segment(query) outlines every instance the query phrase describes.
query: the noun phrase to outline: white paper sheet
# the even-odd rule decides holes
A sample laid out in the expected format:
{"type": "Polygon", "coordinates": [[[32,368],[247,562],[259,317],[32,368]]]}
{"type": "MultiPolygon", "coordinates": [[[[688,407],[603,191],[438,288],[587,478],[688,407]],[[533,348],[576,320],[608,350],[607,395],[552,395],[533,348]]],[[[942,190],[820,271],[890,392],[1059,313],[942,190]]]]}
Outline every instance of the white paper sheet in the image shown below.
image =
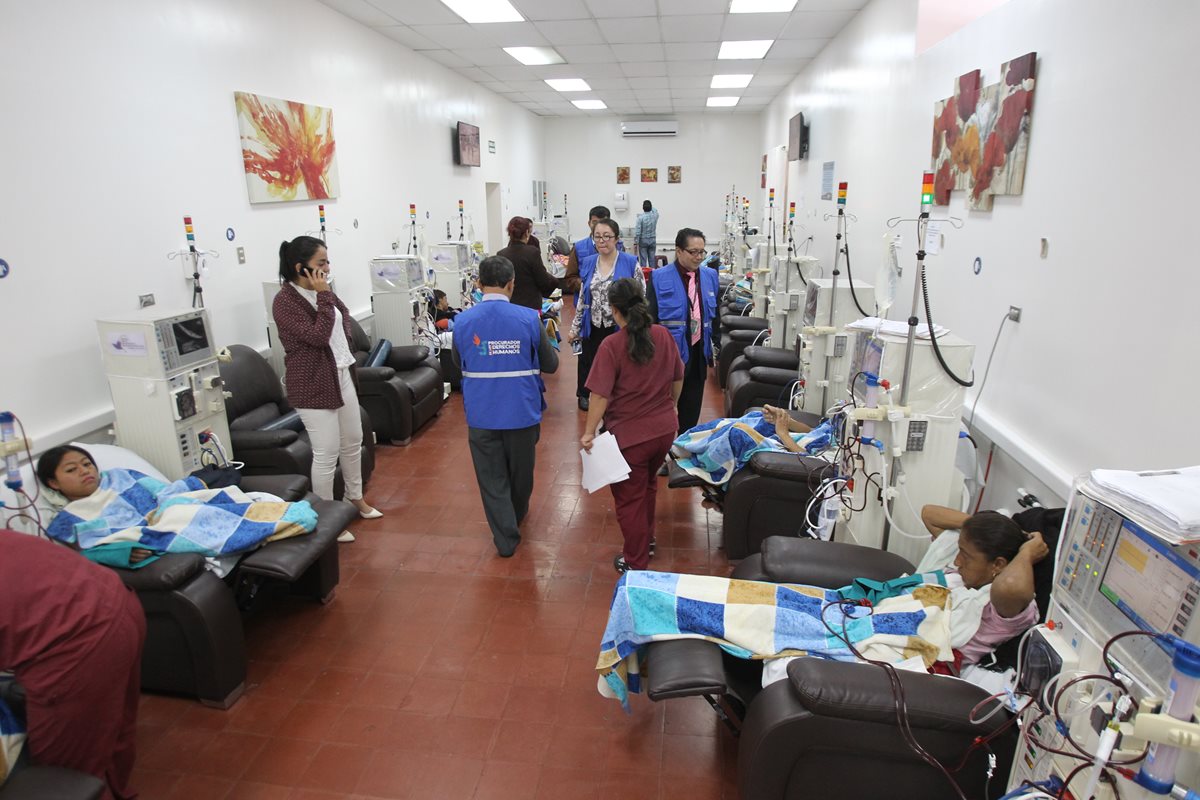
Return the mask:
{"type": "Polygon", "coordinates": [[[627,479],[630,473],[630,468],[621,453],[616,439],[609,431],[596,436],[590,453],[582,449],[580,451],[583,469],[582,482],[583,487],[592,493],[610,484],[627,479]]]}

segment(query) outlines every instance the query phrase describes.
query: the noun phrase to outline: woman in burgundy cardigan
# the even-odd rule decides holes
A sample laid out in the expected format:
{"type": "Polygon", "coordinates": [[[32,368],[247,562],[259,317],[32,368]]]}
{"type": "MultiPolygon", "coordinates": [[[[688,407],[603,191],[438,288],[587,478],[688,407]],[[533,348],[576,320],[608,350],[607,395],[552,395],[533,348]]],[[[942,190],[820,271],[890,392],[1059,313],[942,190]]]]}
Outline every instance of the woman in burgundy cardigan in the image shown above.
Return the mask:
{"type": "MultiPolygon", "coordinates": [[[[312,472],[313,492],[325,499],[333,499],[333,478],[340,458],[345,486],[345,500],[353,504],[365,520],[383,516],[364,500],[361,472],[362,426],[353,375],[355,361],[350,348],[351,332],[348,309],[328,287],[329,261],[323,241],[304,235],[280,246],[280,276],[282,288],[273,301],[273,315],[285,353],[285,382],[288,401],[298,412],[308,432],[313,451],[312,472]]],[[[338,541],[353,541],[353,535],[346,531],[338,541]]]]}

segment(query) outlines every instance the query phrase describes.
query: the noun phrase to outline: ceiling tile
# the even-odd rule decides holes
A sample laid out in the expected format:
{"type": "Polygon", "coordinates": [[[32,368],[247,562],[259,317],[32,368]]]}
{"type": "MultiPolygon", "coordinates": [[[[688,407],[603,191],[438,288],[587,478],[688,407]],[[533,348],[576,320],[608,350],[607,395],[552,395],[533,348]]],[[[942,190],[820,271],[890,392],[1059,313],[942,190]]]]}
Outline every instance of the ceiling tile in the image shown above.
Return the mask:
{"type": "Polygon", "coordinates": [[[461,55],[476,66],[507,66],[516,63],[512,57],[502,49],[498,48],[466,48],[456,51],[461,55]]]}
{"type": "MultiPolygon", "coordinates": [[[[523,93],[533,100],[541,103],[548,102],[553,102],[559,99],[561,95],[547,86],[544,90],[536,91],[530,91],[523,93]]],[[[587,95],[587,93],[571,93],[572,99],[578,99],[587,95]]]]}
{"type": "Polygon", "coordinates": [[[606,100],[611,99],[615,101],[622,102],[631,101],[636,103],[636,91],[631,90],[607,90],[601,93],[606,100]]]}
{"type": "MultiPolygon", "coordinates": [[[[658,0],[659,11],[661,16],[687,16],[705,14],[723,14],[727,12],[729,7],[729,0],[658,0]]],[[[833,0],[826,0],[833,3],[833,0]]]]}
{"type": "Polygon", "coordinates": [[[420,34],[430,39],[445,48],[454,50],[470,47],[492,47],[496,44],[487,33],[481,30],[475,30],[474,26],[464,23],[440,25],[425,25],[415,26],[415,30],[420,34]]]}
{"type": "Polygon", "coordinates": [[[673,98],[673,104],[676,109],[683,110],[700,109],[705,107],[706,103],[706,99],[698,98],[673,98]]]}
{"type": "Polygon", "coordinates": [[[672,92],[668,89],[646,89],[642,90],[638,90],[637,95],[641,102],[656,102],[670,99],[672,92]]]}
{"type": "Polygon", "coordinates": [[[598,23],[605,38],[610,44],[618,43],[656,42],[661,41],[658,19],[648,17],[635,19],[626,18],[610,19],[599,19],[598,23]]]}
{"type": "Polygon", "coordinates": [[[564,57],[569,57],[567,45],[604,43],[604,38],[595,22],[589,18],[580,20],[566,20],[546,21],[534,23],[538,30],[563,53],[564,57]]]}
{"type": "Polygon", "coordinates": [[[430,0],[371,0],[372,4],[388,15],[405,24],[414,25],[450,24],[465,23],[460,17],[440,2],[430,2],[430,0]]]}
{"type": "Polygon", "coordinates": [[[584,0],[594,16],[600,18],[614,18],[653,17],[657,10],[653,0],[584,0]]]}
{"type": "Polygon", "coordinates": [[[583,0],[509,0],[526,19],[536,21],[558,19],[585,19],[591,16],[583,0]]]}
{"type": "Polygon", "coordinates": [[[641,107],[635,103],[631,104],[626,104],[620,105],[609,103],[609,109],[612,113],[625,115],[630,114],[637,114],[641,112],[641,107]]]}
{"type": "Polygon", "coordinates": [[[674,113],[672,106],[668,103],[653,103],[649,104],[642,104],[642,109],[644,114],[670,114],[674,113]]]}
{"type": "Polygon", "coordinates": [[[587,79],[599,77],[625,77],[625,73],[622,70],[619,62],[608,62],[606,63],[592,63],[572,65],[568,65],[578,76],[587,79]]]}
{"type": "Polygon", "coordinates": [[[741,74],[754,73],[758,71],[765,62],[761,59],[721,59],[712,61],[715,68],[713,74],[741,74]]]}
{"type": "Polygon", "coordinates": [[[643,76],[629,79],[630,85],[640,89],[651,88],[664,89],[670,86],[669,80],[667,76],[643,76]]]}
{"type": "Polygon", "coordinates": [[[407,26],[397,25],[389,25],[375,28],[382,34],[414,50],[424,50],[443,49],[441,46],[407,26]]]}
{"type": "Polygon", "coordinates": [[[492,82],[491,76],[478,67],[465,67],[455,70],[460,74],[477,83],[492,82]]]}
{"type": "MultiPolygon", "coordinates": [[[[667,62],[667,71],[669,75],[706,75],[710,76],[718,72],[718,64],[722,65],[719,70],[723,72],[725,62],[718,62],[714,60],[695,60],[693,61],[675,61],[667,62]]],[[[730,70],[735,73],[743,70],[730,70]]]]}
{"type": "Polygon", "coordinates": [[[755,75],[750,84],[749,88],[766,87],[778,87],[786,85],[794,79],[794,75],[790,75],[787,73],[760,73],[755,75]]]}
{"type": "Polygon", "coordinates": [[[489,80],[484,81],[480,81],[479,85],[484,88],[499,94],[510,95],[516,93],[518,90],[510,84],[502,82],[497,82],[489,80]]]}
{"type": "Polygon", "coordinates": [[[556,48],[570,64],[611,63],[617,62],[608,44],[578,44],[567,47],[556,48]]]}
{"type": "Polygon", "coordinates": [[[665,60],[663,45],[657,42],[645,42],[636,44],[612,44],[611,48],[618,61],[661,61],[665,60]]]}
{"type": "Polygon", "coordinates": [[[841,11],[852,10],[856,11],[866,6],[869,0],[801,0],[792,11],[841,11]]]}
{"type": "MultiPolygon", "coordinates": [[[[626,90],[630,89],[630,85],[629,80],[623,77],[601,77],[589,79],[588,82],[594,89],[599,91],[626,90]]],[[[640,83],[638,85],[645,85],[640,83]]]]}
{"type": "Polygon", "coordinates": [[[768,74],[789,74],[793,76],[798,75],[802,69],[810,63],[813,59],[789,59],[785,60],[767,60],[758,62],[757,73],[761,75],[768,74]]]}
{"type": "Polygon", "coordinates": [[[671,88],[670,95],[673,101],[679,98],[707,98],[714,90],[706,88],[671,88]]]}
{"type": "Polygon", "coordinates": [[[504,84],[510,87],[510,91],[522,92],[533,91],[541,91],[547,89],[547,84],[541,79],[535,80],[521,80],[505,81],[504,84]]]}
{"type": "Polygon", "coordinates": [[[393,25],[398,21],[364,0],[321,0],[323,4],[362,24],[372,27],[384,25],[393,25]]]}
{"type": "Polygon", "coordinates": [[[770,103],[774,96],[774,95],[770,96],[743,96],[739,102],[739,106],[765,106],[770,103]]]}
{"type": "Polygon", "coordinates": [[[624,62],[619,64],[621,69],[625,75],[630,77],[653,76],[665,76],[667,73],[667,62],[624,62]]]}
{"type": "Polygon", "coordinates": [[[664,45],[668,61],[686,61],[702,59],[716,59],[719,51],[719,42],[712,42],[672,43],[664,45]]]}
{"type": "Polygon", "coordinates": [[[674,89],[679,88],[708,88],[711,83],[711,75],[689,75],[685,76],[669,76],[669,86],[674,89]]]}
{"type": "Polygon", "coordinates": [[[732,41],[774,39],[779,38],[780,34],[789,23],[790,13],[756,13],[754,14],[731,14],[727,17],[722,34],[722,41],[732,41]]]}
{"type": "Polygon", "coordinates": [[[473,66],[467,60],[455,53],[448,50],[430,50],[421,52],[423,55],[443,65],[456,68],[473,66]]]}
{"type": "MultiPolygon", "coordinates": [[[[752,85],[738,91],[744,97],[773,97],[781,91],[782,85],[763,85],[759,86],[752,85]]],[[[793,79],[789,78],[788,83],[793,79]]]]}
{"type": "Polygon", "coordinates": [[[793,11],[789,20],[780,37],[787,39],[833,38],[855,15],[856,11],[815,11],[811,12],[793,11]]]}
{"type": "Polygon", "coordinates": [[[510,22],[506,23],[473,24],[469,26],[476,32],[490,39],[498,47],[535,46],[547,46],[551,44],[531,22],[510,22]]]}
{"type": "Polygon", "coordinates": [[[514,62],[513,66],[490,66],[485,68],[485,71],[498,81],[506,81],[529,80],[538,77],[532,72],[533,68],[527,66],[519,65],[514,62]]]}
{"type": "Polygon", "coordinates": [[[661,27],[664,42],[720,41],[725,15],[715,14],[683,17],[665,18],[661,20],[661,27]]]}
{"type": "Polygon", "coordinates": [[[773,60],[803,58],[812,58],[819,54],[831,39],[809,39],[777,40],[768,53],[767,60],[773,60]]]}

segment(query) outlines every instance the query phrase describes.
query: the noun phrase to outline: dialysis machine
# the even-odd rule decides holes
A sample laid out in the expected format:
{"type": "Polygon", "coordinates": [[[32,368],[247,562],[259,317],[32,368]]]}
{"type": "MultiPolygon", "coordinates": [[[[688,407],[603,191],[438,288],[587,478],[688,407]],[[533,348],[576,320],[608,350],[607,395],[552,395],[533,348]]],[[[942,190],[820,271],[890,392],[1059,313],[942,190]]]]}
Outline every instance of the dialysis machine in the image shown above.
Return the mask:
{"type": "Polygon", "coordinates": [[[761,243],[749,250],[746,266],[746,272],[750,275],[753,301],[750,314],[761,319],[770,320],[768,308],[771,288],[770,284],[771,272],[769,265],[769,244],[761,243]]]}
{"type": "Polygon", "coordinates": [[[1107,665],[1101,651],[1116,635],[1135,630],[1178,637],[1193,645],[1200,642],[1200,615],[1195,612],[1200,591],[1200,546],[1177,543],[1143,513],[1101,488],[1089,478],[1076,484],[1058,544],[1047,624],[1034,630],[1025,643],[1020,689],[1036,698],[1020,717],[1022,734],[1008,782],[1011,790],[1026,782],[1065,781],[1078,766],[1082,768],[1067,787],[1074,798],[1093,796],[1098,800],[1146,800],[1154,796],[1195,797],[1180,785],[1196,791],[1200,784],[1200,727],[1193,723],[1200,658],[1186,646],[1175,647],[1155,636],[1132,635],[1111,643],[1107,665]],[[1110,768],[1117,790],[1094,774],[1094,762],[1129,762],[1126,775],[1110,768]],[[1145,759],[1137,760],[1150,739],[1157,740],[1145,759]],[[1138,703],[1135,716],[1123,697],[1127,693],[1138,703]],[[1157,715],[1153,698],[1164,699],[1157,715]],[[1077,753],[1077,744],[1088,757],[1064,755],[1077,753]],[[1114,705],[1120,715],[1114,723],[1114,705]]]}
{"type": "Polygon", "coordinates": [[[444,291],[452,306],[463,307],[469,304],[469,295],[472,287],[468,278],[471,265],[471,255],[468,243],[464,241],[446,242],[428,246],[432,281],[432,287],[444,291]]]}
{"type": "MultiPolygon", "coordinates": [[[[114,405],[116,443],[137,452],[174,481],[201,467],[202,446],[213,433],[227,449],[230,441],[222,384],[217,362],[217,350],[207,312],[202,308],[166,315],[161,309],[153,308],[124,317],[97,321],[102,360],[114,405]]],[[[234,455],[226,449],[226,458],[234,455]]]]}
{"type": "MultiPolygon", "coordinates": [[[[822,416],[833,403],[846,397],[847,382],[858,370],[851,366],[854,353],[855,335],[844,327],[860,317],[849,285],[832,279],[814,278],[808,280],[804,301],[802,324],[799,328],[799,367],[803,390],[800,410],[822,416]]],[[[852,290],[870,306],[875,302],[872,285],[859,283],[852,290]]]]}
{"type": "Polygon", "coordinates": [[[771,347],[791,349],[795,346],[800,327],[801,314],[805,306],[805,295],[807,283],[819,272],[819,261],[814,256],[773,256],[770,260],[771,269],[770,322],[771,337],[769,343],[771,347]]]}
{"type": "Polygon", "coordinates": [[[371,259],[370,265],[372,294],[371,299],[374,316],[373,326],[376,337],[387,339],[395,346],[410,346],[417,342],[416,321],[424,312],[422,305],[426,299],[429,281],[420,257],[413,255],[386,255],[371,259]]]}
{"type": "Polygon", "coordinates": [[[281,289],[281,285],[277,280],[263,282],[262,287],[267,323],[268,350],[267,358],[275,372],[282,380],[285,374],[285,353],[283,345],[279,340],[277,328],[273,315],[273,304],[275,297],[281,289]]]}

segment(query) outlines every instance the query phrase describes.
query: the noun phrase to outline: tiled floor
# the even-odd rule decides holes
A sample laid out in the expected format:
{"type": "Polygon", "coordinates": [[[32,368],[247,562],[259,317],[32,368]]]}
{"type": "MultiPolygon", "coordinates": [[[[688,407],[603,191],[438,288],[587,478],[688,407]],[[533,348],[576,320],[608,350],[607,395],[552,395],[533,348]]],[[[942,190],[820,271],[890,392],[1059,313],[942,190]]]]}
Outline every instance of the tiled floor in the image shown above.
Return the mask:
{"type": "MultiPolygon", "coordinates": [[[[505,561],[494,553],[471,468],[460,395],[405,448],[379,446],[367,496],[386,517],[353,526],[359,541],[341,547],[341,583],[330,606],[292,600],[275,602],[248,620],[246,634],[251,661],[245,695],[230,711],[209,710],[193,700],[146,695],[141,703],[136,784],[144,798],[335,798],[340,797],[462,799],[734,798],[735,744],[702,699],[652,703],[638,696],[631,717],[597,693],[594,666],[616,575],[610,564],[622,541],[607,489],[590,496],[579,488],[578,436],[584,420],[574,401],[575,361],[567,349],[559,374],[547,377],[549,407],[543,422],[533,503],[516,556],[505,561]]],[[[659,495],[656,570],[726,573],[718,516],[701,508],[695,490],[666,490],[664,478],[659,495]]],[[[720,394],[710,378],[704,419],[720,412],[720,394]]]]}

